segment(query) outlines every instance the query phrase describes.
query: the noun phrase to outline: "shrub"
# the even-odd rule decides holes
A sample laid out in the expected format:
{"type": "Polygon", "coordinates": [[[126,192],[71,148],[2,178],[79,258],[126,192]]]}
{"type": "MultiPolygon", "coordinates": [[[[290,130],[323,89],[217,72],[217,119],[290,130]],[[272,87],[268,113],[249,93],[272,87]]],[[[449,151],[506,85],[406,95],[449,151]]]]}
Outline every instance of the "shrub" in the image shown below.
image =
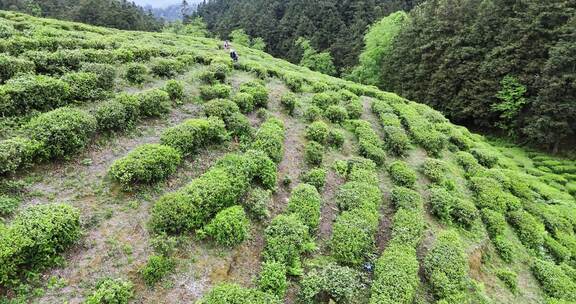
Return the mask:
{"type": "Polygon", "coordinates": [[[432,210],[433,214],[437,216],[440,220],[446,223],[451,223],[451,216],[456,200],[450,192],[444,188],[440,187],[432,187],[430,190],[430,203],[432,210]]]}
{"type": "Polygon", "coordinates": [[[348,119],[348,114],[345,108],[340,106],[332,105],[327,108],[324,113],[325,117],[333,123],[341,123],[348,119]]]}
{"type": "Polygon", "coordinates": [[[369,122],[361,120],[354,121],[349,121],[353,132],[358,139],[360,148],[360,154],[364,157],[370,159],[376,163],[376,164],[381,165],[384,163],[386,156],[384,150],[382,149],[383,143],[380,138],[375,132],[369,122]]]}
{"type": "Polygon", "coordinates": [[[315,141],[322,144],[326,143],[328,138],[329,132],[329,128],[327,124],[322,121],[316,121],[306,127],[306,134],[305,136],[307,140],[315,141]]]}
{"type": "Polygon", "coordinates": [[[348,115],[348,118],[353,119],[360,119],[361,116],[363,112],[363,106],[360,100],[356,98],[355,98],[345,103],[345,109],[348,115]]]}
{"type": "Polygon", "coordinates": [[[324,148],[321,144],[314,141],[309,141],[305,148],[304,155],[305,162],[312,166],[319,166],[322,164],[324,152],[324,148]]]}
{"type": "Polygon", "coordinates": [[[479,209],[488,208],[498,212],[505,213],[508,208],[508,204],[509,196],[505,195],[499,183],[495,180],[491,178],[487,177],[472,177],[470,180],[471,186],[471,190],[475,193],[476,203],[479,209]]]}
{"type": "Polygon", "coordinates": [[[304,84],[304,80],[301,77],[293,75],[284,74],[282,78],[287,87],[293,92],[302,92],[302,88],[304,84]]]}
{"type": "Polygon", "coordinates": [[[228,135],[224,123],[221,119],[214,117],[206,119],[191,119],[186,121],[181,124],[166,130],[162,133],[160,140],[162,144],[176,149],[184,155],[188,155],[194,153],[199,149],[210,144],[220,143],[228,139],[228,135]]]}
{"type": "Polygon", "coordinates": [[[321,191],[325,185],[327,172],[324,168],[315,168],[310,170],[303,175],[301,179],[304,183],[314,186],[318,191],[321,191]]]}
{"type": "Polygon", "coordinates": [[[41,148],[41,144],[36,141],[21,137],[14,137],[12,138],[0,141],[0,175],[8,173],[14,173],[17,169],[31,165],[33,162],[35,157],[41,148]]]}
{"type": "Polygon", "coordinates": [[[140,269],[140,273],[146,283],[150,286],[154,285],[161,280],[171,272],[174,268],[175,264],[172,258],[161,255],[153,255],[148,258],[146,265],[140,269]]]}
{"type": "Polygon", "coordinates": [[[238,304],[251,303],[258,304],[281,304],[282,302],[275,296],[259,290],[243,288],[236,284],[223,283],[218,285],[217,285],[208,292],[197,304],[238,304]]]}
{"type": "Polygon", "coordinates": [[[268,103],[268,98],[269,98],[267,89],[264,85],[257,81],[250,82],[244,83],[240,86],[240,93],[247,93],[253,96],[254,100],[254,105],[257,107],[261,107],[266,108],[268,103]]]}
{"type": "Polygon", "coordinates": [[[284,123],[275,117],[271,117],[262,124],[252,145],[252,149],[262,151],[276,163],[280,163],[284,156],[284,148],[283,150],[285,135],[284,123]]]}
{"type": "Polygon", "coordinates": [[[548,252],[554,259],[558,264],[562,264],[561,263],[569,260],[571,256],[571,254],[570,250],[565,247],[549,235],[545,235],[544,238],[544,246],[548,252]]]}
{"type": "Polygon", "coordinates": [[[356,210],[343,212],[336,220],[333,226],[333,231],[332,238],[329,243],[334,259],[340,263],[346,265],[351,265],[358,266],[362,264],[370,254],[374,253],[375,247],[375,234],[378,227],[378,214],[367,210],[356,209],[356,210]]]}
{"type": "Polygon", "coordinates": [[[233,89],[229,86],[224,84],[216,84],[212,85],[208,85],[202,86],[200,88],[200,94],[201,98],[205,100],[222,99],[230,97],[232,90],[233,89]]]}
{"type": "Polygon", "coordinates": [[[392,181],[395,185],[400,186],[411,188],[415,187],[416,177],[417,179],[416,173],[406,162],[400,161],[394,161],[390,166],[388,170],[391,177],[392,181]]]}
{"type": "Polygon", "coordinates": [[[506,269],[497,269],[496,271],[496,275],[506,286],[511,292],[515,294],[518,290],[517,289],[517,275],[516,273],[506,269]]]}
{"type": "Polygon", "coordinates": [[[521,242],[526,246],[535,250],[539,250],[539,248],[543,245],[545,232],[544,225],[537,220],[537,219],[527,212],[522,210],[517,211],[512,211],[507,214],[507,217],[510,223],[516,230],[518,236],[521,242]]]}
{"type": "Polygon", "coordinates": [[[81,72],[94,73],[97,77],[97,87],[104,90],[109,91],[113,89],[115,81],[117,74],[116,70],[113,66],[109,64],[93,63],[85,63],[82,65],[81,72]]]}
{"type": "Polygon", "coordinates": [[[416,293],[417,288],[420,282],[418,275],[419,265],[417,258],[415,249],[401,244],[391,244],[377,261],[375,268],[374,281],[371,288],[372,292],[370,303],[373,304],[395,303],[408,304],[413,303],[416,293]]]}
{"type": "Polygon", "coordinates": [[[339,94],[334,94],[334,92],[328,93],[329,92],[325,92],[323,93],[319,93],[314,95],[312,99],[312,104],[323,110],[326,110],[329,106],[336,105],[337,105],[339,101],[337,95],[339,94]]]}
{"type": "Polygon", "coordinates": [[[250,215],[252,217],[257,220],[263,220],[269,217],[268,207],[272,200],[272,191],[263,189],[258,187],[253,189],[243,203],[244,207],[250,215]]]}
{"type": "Polygon", "coordinates": [[[327,144],[332,147],[337,149],[341,148],[344,144],[345,140],[345,136],[343,132],[339,130],[333,129],[328,133],[327,142],[327,144]]]}
{"type": "Polygon", "coordinates": [[[232,116],[226,119],[226,126],[229,131],[231,136],[238,139],[242,142],[244,140],[248,140],[252,139],[254,131],[248,118],[241,113],[237,112],[237,113],[232,114],[232,116]]]}
{"type": "Polygon", "coordinates": [[[503,214],[500,213],[487,208],[481,210],[482,218],[488,233],[491,238],[493,238],[500,235],[504,235],[506,227],[506,220],[503,214]]]}
{"type": "Polygon", "coordinates": [[[443,161],[429,158],[424,161],[423,167],[423,172],[428,178],[432,182],[437,184],[441,184],[447,174],[448,174],[449,170],[446,163],[443,161]]]}
{"type": "Polygon", "coordinates": [[[98,130],[105,131],[120,131],[132,128],[138,119],[140,114],[139,110],[140,104],[139,100],[135,96],[127,95],[120,95],[114,99],[106,102],[97,108],[95,115],[98,126],[98,130]]]}
{"type": "Polygon", "coordinates": [[[175,149],[171,147],[157,144],[144,144],[129,153],[124,157],[114,162],[110,169],[110,173],[111,177],[122,185],[126,189],[130,189],[130,187],[136,183],[151,183],[163,180],[175,172],[182,159],[181,154],[175,149]]]}
{"type": "Polygon", "coordinates": [[[300,255],[311,250],[314,246],[310,239],[309,231],[308,227],[301,222],[295,215],[280,215],[274,218],[265,231],[265,236],[264,261],[274,261],[285,265],[287,273],[293,275],[298,275],[302,273],[300,255]]]}
{"type": "Polygon", "coordinates": [[[0,84],[20,74],[25,74],[29,73],[31,74],[35,72],[35,66],[34,62],[28,60],[10,56],[8,55],[0,55],[0,84]]]}
{"type": "Polygon", "coordinates": [[[386,126],[384,129],[385,139],[384,144],[387,150],[395,154],[399,156],[405,155],[410,146],[410,141],[404,130],[400,128],[396,127],[386,126]]]}
{"type": "Polygon", "coordinates": [[[88,304],[106,304],[110,303],[119,304],[127,304],[134,295],[134,289],[133,285],[130,281],[126,281],[122,279],[114,279],[109,278],[100,280],[96,286],[96,290],[88,297],[85,303],[88,304]]]}
{"type": "Polygon", "coordinates": [[[365,208],[369,210],[377,210],[381,203],[382,199],[382,194],[378,186],[363,182],[348,182],[340,187],[340,188],[336,194],[336,203],[340,210],[343,211],[352,210],[360,208],[365,208]]]}
{"type": "Polygon", "coordinates": [[[498,162],[498,155],[495,153],[487,149],[480,149],[476,148],[478,149],[471,149],[470,152],[478,161],[480,164],[488,168],[491,168],[495,166],[498,162]]]}
{"type": "Polygon", "coordinates": [[[419,210],[423,208],[423,202],[422,198],[419,193],[412,189],[407,188],[403,187],[395,187],[392,189],[391,200],[397,209],[403,208],[409,210],[419,210]]]}
{"type": "Polygon", "coordinates": [[[498,235],[492,239],[492,241],[498,254],[505,262],[510,263],[512,262],[515,256],[513,245],[502,235],[498,235]]]}
{"type": "Polygon", "coordinates": [[[576,301],[576,283],[569,278],[563,271],[561,267],[554,264],[554,263],[538,259],[537,258],[532,266],[532,270],[535,276],[548,296],[561,300],[572,301],[576,301]]]}
{"type": "Polygon", "coordinates": [[[239,108],[242,113],[249,113],[253,111],[254,109],[254,100],[253,96],[247,93],[238,93],[233,97],[233,101],[237,104],[239,108]]]}
{"type": "Polygon", "coordinates": [[[425,272],[430,282],[434,296],[438,299],[443,299],[452,297],[462,292],[467,284],[468,261],[461,242],[456,231],[443,231],[439,234],[435,243],[425,258],[424,265],[425,272]]]}
{"type": "Polygon", "coordinates": [[[231,118],[235,113],[239,113],[239,109],[237,105],[233,102],[227,99],[214,99],[205,103],[203,106],[206,116],[211,117],[216,117],[221,119],[225,122],[231,118]]]}
{"type": "Polygon", "coordinates": [[[296,107],[297,100],[297,96],[293,93],[290,92],[285,94],[281,97],[281,103],[284,108],[289,114],[289,115],[293,115],[296,107]]]}
{"type": "Polygon", "coordinates": [[[171,106],[170,97],[167,92],[157,89],[146,91],[137,95],[139,100],[140,108],[140,112],[142,116],[147,117],[159,117],[170,112],[171,106]]]}
{"type": "Polygon", "coordinates": [[[98,86],[99,82],[98,76],[94,73],[86,72],[78,72],[74,73],[69,73],[63,76],[62,80],[68,84],[70,88],[70,99],[78,101],[84,101],[97,100],[104,97],[105,93],[103,89],[98,86]]]}
{"type": "Polygon", "coordinates": [[[244,209],[240,206],[233,206],[218,212],[214,219],[212,219],[210,223],[199,231],[198,232],[199,236],[209,236],[215,240],[219,244],[225,246],[234,246],[239,244],[246,240],[249,234],[250,223],[245,213],[244,209]]]}
{"type": "Polygon", "coordinates": [[[153,60],[151,64],[151,72],[157,76],[162,77],[171,77],[175,76],[183,71],[184,67],[182,63],[174,59],[156,58],[158,59],[153,60]]]}
{"type": "Polygon", "coordinates": [[[392,236],[392,242],[395,244],[401,244],[408,245],[414,248],[418,246],[422,239],[426,226],[422,211],[416,210],[411,210],[400,208],[393,217],[392,236]]]}
{"type": "Polygon", "coordinates": [[[125,75],[125,78],[129,83],[134,84],[143,84],[146,80],[146,78],[149,72],[148,73],[148,69],[144,64],[138,63],[131,63],[127,68],[125,75]]]}
{"type": "Polygon", "coordinates": [[[0,194],[0,216],[4,217],[10,215],[17,209],[20,204],[20,199],[8,195],[0,194]]]}
{"type": "Polygon", "coordinates": [[[287,289],[288,283],[286,277],[286,268],[283,264],[272,261],[268,262],[263,262],[262,267],[258,281],[258,288],[262,291],[276,296],[280,299],[283,299],[287,289]]]}
{"type": "Polygon", "coordinates": [[[452,220],[456,223],[465,228],[470,228],[479,215],[478,211],[473,203],[466,199],[456,198],[456,199],[452,208],[451,213],[452,220]]]}
{"type": "Polygon", "coordinates": [[[182,101],[184,97],[184,83],[180,81],[172,80],[168,80],[170,81],[167,81],[163,89],[164,91],[168,93],[169,97],[172,101],[182,101]]]}
{"type": "Polygon", "coordinates": [[[3,108],[3,112],[9,115],[26,113],[32,110],[47,111],[64,106],[71,102],[71,90],[70,85],[64,81],[51,77],[40,75],[27,75],[11,79],[3,86],[3,92],[9,100],[3,108]]]}
{"type": "Polygon", "coordinates": [[[33,140],[37,141],[41,146],[41,150],[42,155],[48,158],[62,158],[75,153],[79,151],[85,147],[96,130],[97,123],[95,118],[89,114],[81,110],[70,108],[60,108],[40,115],[32,119],[25,127],[27,132],[33,140]]]}
{"type": "Polygon", "coordinates": [[[293,189],[288,203],[287,210],[288,213],[296,215],[300,220],[303,223],[309,228],[310,232],[314,232],[318,229],[320,222],[321,197],[316,188],[307,184],[300,184],[293,189]]]}
{"type": "Polygon", "coordinates": [[[322,114],[322,110],[318,107],[313,105],[311,105],[306,108],[304,115],[304,116],[309,122],[313,122],[321,118],[322,114]]]}
{"type": "Polygon", "coordinates": [[[214,79],[223,82],[227,79],[226,78],[231,71],[230,67],[227,64],[219,62],[212,62],[208,68],[208,72],[212,74],[214,79]]]}
{"type": "Polygon", "coordinates": [[[79,211],[69,205],[61,204],[45,204],[29,207],[15,217],[11,223],[2,230],[2,238],[0,238],[0,285],[5,286],[12,286],[23,274],[40,271],[55,264],[57,256],[71,246],[81,236],[80,219],[79,211]]]}
{"type": "Polygon", "coordinates": [[[347,267],[338,265],[333,262],[319,269],[314,269],[307,273],[302,280],[300,289],[299,298],[300,303],[310,304],[320,302],[326,296],[337,303],[352,303],[361,296],[361,292],[364,287],[363,283],[364,279],[361,273],[354,269],[347,267]]]}

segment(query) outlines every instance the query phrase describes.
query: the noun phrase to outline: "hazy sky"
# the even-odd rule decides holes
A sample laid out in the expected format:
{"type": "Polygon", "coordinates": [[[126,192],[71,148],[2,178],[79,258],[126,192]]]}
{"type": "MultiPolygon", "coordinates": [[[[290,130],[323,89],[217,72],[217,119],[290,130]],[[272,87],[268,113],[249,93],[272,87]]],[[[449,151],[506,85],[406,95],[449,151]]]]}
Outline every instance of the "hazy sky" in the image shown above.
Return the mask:
{"type": "Polygon", "coordinates": [[[137,4],[142,6],[149,5],[150,5],[154,7],[165,7],[174,4],[178,4],[182,2],[182,0],[132,0],[137,4]]]}

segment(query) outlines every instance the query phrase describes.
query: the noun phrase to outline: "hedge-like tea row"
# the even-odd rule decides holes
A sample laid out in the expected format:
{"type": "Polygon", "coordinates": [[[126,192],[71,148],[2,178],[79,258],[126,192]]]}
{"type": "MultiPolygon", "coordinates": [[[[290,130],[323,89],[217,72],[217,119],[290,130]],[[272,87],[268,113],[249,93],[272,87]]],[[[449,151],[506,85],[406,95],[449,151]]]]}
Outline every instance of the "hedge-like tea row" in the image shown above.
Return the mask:
{"type": "Polygon", "coordinates": [[[244,303],[257,304],[279,304],[284,303],[274,295],[255,289],[242,287],[236,284],[226,283],[221,283],[212,288],[202,299],[197,302],[197,304],[240,304],[244,303]]]}
{"type": "Polygon", "coordinates": [[[262,82],[258,81],[252,81],[244,83],[240,86],[240,92],[250,94],[253,98],[254,106],[257,108],[266,108],[268,104],[269,98],[268,90],[262,82]]]}
{"type": "Polygon", "coordinates": [[[346,184],[342,186],[337,196],[338,205],[347,209],[340,209],[343,211],[337,218],[334,224],[332,237],[330,241],[330,246],[334,259],[343,265],[361,265],[369,254],[373,253],[375,244],[375,236],[379,220],[379,209],[382,202],[382,194],[378,186],[379,182],[376,174],[376,166],[374,162],[366,160],[358,163],[351,162],[349,165],[348,175],[346,184]]]}
{"type": "Polygon", "coordinates": [[[19,74],[34,73],[35,69],[35,64],[28,60],[10,56],[8,55],[0,55],[0,83],[3,83],[19,74]]]}
{"type": "Polygon", "coordinates": [[[283,122],[277,118],[271,117],[262,124],[257,132],[251,148],[265,152],[274,162],[279,163],[282,159],[284,155],[285,128],[283,122]]]}
{"type": "Polygon", "coordinates": [[[386,158],[386,155],[383,149],[384,144],[374,130],[369,122],[361,120],[354,120],[350,122],[352,131],[356,136],[358,138],[360,150],[360,154],[365,157],[373,161],[378,165],[383,165],[386,158]]]}
{"type": "Polygon", "coordinates": [[[206,116],[211,117],[216,117],[222,119],[233,137],[237,138],[242,137],[252,137],[253,130],[248,119],[241,113],[237,104],[231,100],[225,99],[214,99],[205,103],[203,106],[206,116]]]}
{"type": "Polygon", "coordinates": [[[161,144],[174,148],[184,155],[189,155],[194,153],[199,149],[209,144],[220,143],[228,139],[228,135],[223,121],[218,118],[213,117],[206,119],[190,119],[179,125],[168,129],[163,132],[160,139],[161,144]]]}
{"type": "Polygon", "coordinates": [[[28,271],[36,272],[53,265],[56,257],[72,245],[81,235],[79,211],[69,205],[61,204],[50,204],[30,207],[18,214],[10,224],[3,229],[0,235],[0,286],[7,287],[17,283],[28,271]]]}
{"type": "Polygon", "coordinates": [[[384,132],[384,144],[387,150],[392,153],[399,156],[405,155],[410,145],[410,141],[402,125],[401,121],[395,113],[393,108],[386,102],[382,100],[375,100],[372,105],[372,112],[378,116],[384,132]]]}
{"type": "Polygon", "coordinates": [[[292,190],[290,198],[288,202],[287,211],[288,214],[292,214],[298,217],[302,223],[303,223],[308,227],[311,234],[315,233],[319,226],[320,222],[321,202],[321,197],[317,190],[314,186],[306,184],[300,184],[292,190]]]}

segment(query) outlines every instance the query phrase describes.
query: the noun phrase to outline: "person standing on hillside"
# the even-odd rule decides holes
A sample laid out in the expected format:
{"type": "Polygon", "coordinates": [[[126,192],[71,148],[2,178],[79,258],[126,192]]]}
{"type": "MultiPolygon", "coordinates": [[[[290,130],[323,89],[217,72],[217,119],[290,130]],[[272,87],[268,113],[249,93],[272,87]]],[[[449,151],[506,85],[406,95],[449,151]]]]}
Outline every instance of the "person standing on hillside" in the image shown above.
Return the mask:
{"type": "Polygon", "coordinates": [[[235,62],[233,63],[237,63],[239,59],[239,57],[237,53],[234,49],[231,49],[230,51],[230,55],[231,59],[235,62]]]}
{"type": "Polygon", "coordinates": [[[230,48],[230,44],[228,40],[225,40],[224,43],[224,49],[227,50],[230,48]]]}

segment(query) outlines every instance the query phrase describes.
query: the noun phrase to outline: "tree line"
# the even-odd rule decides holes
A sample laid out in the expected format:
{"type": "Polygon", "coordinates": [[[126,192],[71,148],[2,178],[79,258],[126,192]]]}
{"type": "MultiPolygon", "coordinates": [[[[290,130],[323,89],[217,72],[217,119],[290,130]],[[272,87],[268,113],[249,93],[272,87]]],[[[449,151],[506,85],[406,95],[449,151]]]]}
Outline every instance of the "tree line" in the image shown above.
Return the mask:
{"type": "Polygon", "coordinates": [[[144,9],[130,1],[124,0],[2,0],[0,3],[0,10],[11,10],[24,12],[35,16],[55,18],[126,30],[159,31],[162,27],[162,22],[156,19],[150,11],[145,11],[144,9]]]}

